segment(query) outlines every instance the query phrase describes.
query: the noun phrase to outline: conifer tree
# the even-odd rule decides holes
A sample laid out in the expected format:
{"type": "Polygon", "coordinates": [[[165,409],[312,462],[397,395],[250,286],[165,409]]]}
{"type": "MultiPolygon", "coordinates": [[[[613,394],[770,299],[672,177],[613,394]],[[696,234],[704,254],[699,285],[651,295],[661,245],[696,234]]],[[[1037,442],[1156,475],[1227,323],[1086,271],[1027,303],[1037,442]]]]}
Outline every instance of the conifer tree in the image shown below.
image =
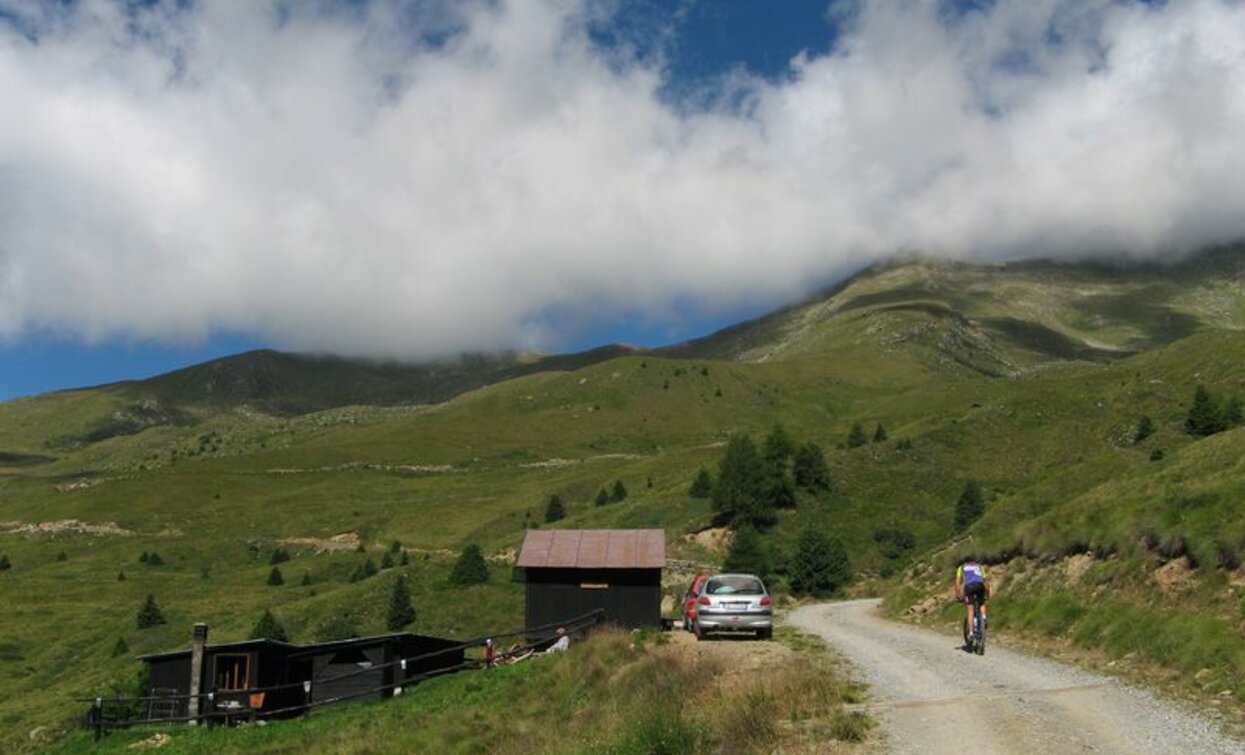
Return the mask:
{"type": "Polygon", "coordinates": [[[1225,429],[1233,427],[1240,426],[1245,418],[1244,414],[1245,410],[1242,405],[1242,400],[1239,394],[1235,394],[1226,402],[1223,412],[1223,422],[1225,429]]]}
{"type": "Polygon", "coordinates": [[[1133,439],[1134,443],[1140,443],[1152,435],[1156,430],[1155,424],[1151,418],[1143,415],[1139,418],[1133,439]]]}
{"type": "Polygon", "coordinates": [[[883,425],[879,422],[876,427],[872,442],[877,443],[886,442],[888,435],[883,425]]]}
{"type": "Polygon", "coordinates": [[[775,423],[765,440],[762,452],[763,457],[769,461],[779,461],[784,463],[791,459],[796,450],[794,442],[781,423],[775,423]]]}
{"type": "Polygon", "coordinates": [[[117,581],[125,581],[128,579],[127,578],[123,570],[118,573],[117,577],[117,581]]]}
{"type": "Polygon", "coordinates": [[[849,558],[841,541],[830,537],[822,530],[809,527],[801,532],[788,567],[789,581],[793,594],[821,596],[832,594],[848,584],[853,576],[849,558]]]}
{"type": "Polygon", "coordinates": [[[6,571],[11,569],[12,565],[8,555],[6,554],[0,554],[0,571],[6,571]]]}
{"type": "Polygon", "coordinates": [[[807,442],[797,450],[794,461],[794,477],[796,485],[805,490],[814,493],[825,491],[831,489],[831,482],[830,475],[823,451],[816,443],[807,442]]]}
{"type": "Polygon", "coordinates": [[[854,422],[847,437],[846,443],[847,449],[856,448],[865,445],[868,441],[867,437],[860,423],[854,422]]]}
{"type": "Polygon", "coordinates": [[[284,579],[279,567],[273,566],[267,579],[267,586],[280,586],[284,584],[284,579]]]}
{"type": "Polygon", "coordinates": [[[559,495],[553,494],[550,498],[545,512],[544,521],[547,523],[552,523],[565,518],[566,512],[562,500],[559,495]]]}
{"type": "Polygon", "coordinates": [[[147,551],[143,551],[138,559],[139,562],[144,564],[148,563],[149,559],[149,555],[147,551]]]}
{"type": "Polygon", "coordinates": [[[393,540],[389,549],[390,553],[399,554],[402,550],[402,545],[398,539],[393,540]]]}
{"type": "Polygon", "coordinates": [[[400,557],[399,562],[399,566],[404,566],[409,565],[409,556],[407,552],[403,550],[400,557]]]}
{"type": "Polygon", "coordinates": [[[713,486],[712,478],[708,470],[702,467],[699,471],[689,490],[689,495],[693,498],[701,499],[708,498],[711,494],[713,486]]]}
{"type": "Polygon", "coordinates": [[[1223,415],[1217,403],[1203,385],[1198,385],[1195,391],[1194,398],[1185,425],[1188,434],[1200,437],[1212,435],[1225,429],[1223,415]]]}
{"type": "Polygon", "coordinates": [[[391,568],[395,565],[393,559],[391,552],[387,551],[382,556],[380,567],[382,570],[391,568]]]}
{"type": "Polygon", "coordinates": [[[114,645],[110,656],[114,658],[127,654],[129,651],[129,646],[123,637],[119,637],[114,645]]]}
{"type": "Polygon", "coordinates": [[[141,630],[149,628],[166,623],[166,622],[154,598],[154,594],[149,594],[144,604],[140,609],[136,618],[136,627],[141,630]]]}
{"type": "Polygon", "coordinates": [[[628,493],[622,481],[620,480],[616,480],[611,490],[610,499],[613,502],[620,502],[626,499],[628,493]]]}
{"type": "Polygon", "coordinates": [[[767,578],[772,569],[772,562],[757,530],[748,524],[744,524],[735,533],[723,565],[727,572],[739,572],[755,574],[763,579],[767,578]]]}
{"type": "Polygon", "coordinates": [[[313,584],[309,571],[305,571],[303,576],[300,582],[300,586],[309,586],[313,584]]]}
{"type": "Polygon", "coordinates": [[[266,608],[251,632],[249,639],[269,639],[284,642],[289,642],[289,637],[284,627],[269,610],[266,608]]]}
{"type": "Polygon", "coordinates": [[[362,573],[365,578],[368,577],[374,576],[378,573],[378,569],[373,560],[369,557],[364,563],[362,567],[362,573]]]}
{"type": "Polygon", "coordinates": [[[719,464],[719,471],[711,495],[713,510],[736,529],[745,524],[762,527],[773,523],[776,519],[772,505],[764,498],[765,478],[764,464],[752,440],[748,436],[740,434],[732,437],[719,464]]]}
{"type": "Polygon", "coordinates": [[[595,499],[595,506],[602,506],[607,505],[610,501],[610,497],[606,490],[603,488],[597,492],[595,499]]]}
{"type": "Polygon", "coordinates": [[[478,545],[470,544],[464,548],[455,564],[449,580],[451,584],[459,586],[467,586],[487,582],[489,578],[489,573],[487,564],[478,545]]]}
{"type": "Polygon", "coordinates": [[[399,574],[395,580],[390,598],[387,616],[387,626],[390,631],[398,631],[414,622],[416,618],[416,613],[412,603],[407,579],[405,574],[399,574]]]}
{"type": "Polygon", "coordinates": [[[272,552],[269,562],[270,565],[276,565],[290,560],[291,556],[287,551],[279,547],[272,552]]]}
{"type": "Polygon", "coordinates": [[[146,562],[148,566],[162,566],[164,562],[157,552],[154,551],[149,554],[146,562]]]}
{"type": "Polygon", "coordinates": [[[955,514],[955,525],[958,532],[966,529],[984,513],[984,502],[981,490],[977,480],[969,480],[957,502],[955,514]]]}

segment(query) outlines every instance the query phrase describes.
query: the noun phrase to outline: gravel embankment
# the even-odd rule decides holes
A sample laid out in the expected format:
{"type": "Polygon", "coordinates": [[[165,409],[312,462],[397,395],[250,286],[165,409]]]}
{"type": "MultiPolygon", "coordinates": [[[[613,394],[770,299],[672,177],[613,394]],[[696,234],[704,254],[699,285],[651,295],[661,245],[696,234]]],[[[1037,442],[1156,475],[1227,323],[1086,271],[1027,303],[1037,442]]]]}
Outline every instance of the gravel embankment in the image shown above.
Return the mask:
{"type": "Polygon", "coordinates": [[[872,702],[867,706],[882,723],[892,752],[989,755],[995,753],[1114,753],[1143,755],[1180,752],[1245,754],[1245,742],[1226,737],[1213,723],[1153,694],[1113,679],[1060,663],[993,647],[981,658],[961,651],[958,639],[883,619],[876,614],[877,600],[803,606],[788,617],[789,624],[823,638],[858,667],[862,680],[869,684],[872,702]]]}

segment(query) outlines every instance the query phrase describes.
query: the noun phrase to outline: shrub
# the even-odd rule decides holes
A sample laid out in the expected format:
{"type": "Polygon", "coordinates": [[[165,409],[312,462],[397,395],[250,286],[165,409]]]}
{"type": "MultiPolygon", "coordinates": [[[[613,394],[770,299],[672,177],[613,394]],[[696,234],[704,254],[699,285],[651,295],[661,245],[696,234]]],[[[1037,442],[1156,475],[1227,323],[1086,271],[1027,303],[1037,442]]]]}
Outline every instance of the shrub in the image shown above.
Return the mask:
{"type": "Polygon", "coordinates": [[[397,554],[402,551],[402,546],[399,540],[396,539],[392,541],[389,550],[390,553],[397,554]]]}
{"type": "Polygon", "coordinates": [[[66,552],[62,551],[57,554],[56,559],[57,562],[64,562],[68,560],[68,556],[66,552]]]}
{"type": "Polygon", "coordinates": [[[387,551],[382,555],[380,566],[381,570],[393,568],[395,564],[391,552],[387,551]]]}
{"type": "Polygon", "coordinates": [[[904,451],[912,449],[912,443],[911,439],[905,437],[897,441],[895,445],[896,450],[904,451]]]}
{"type": "Polygon", "coordinates": [[[470,544],[464,548],[455,564],[449,579],[450,583],[459,586],[466,586],[485,583],[489,578],[488,568],[478,545],[470,544]]]}
{"type": "Polygon", "coordinates": [[[378,573],[378,569],[373,560],[369,557],[362,566],[362,573],[364,577],[369,577],[374,576],[378,573]]]}
{"type": "Polygon", "coordinates": [[[139,563],[147,564],[149,560],[149,555],[147,551],[143,551],[138,559],[139,563]]]}
{"type": "Polygon", "coordinates": [[[128,579],[127,578],[123,570],[118,573],[117,577],[117,581],[125,581],[128,579]]]}
{"type": "Polygon", "coordinates": [[[273,551],[269,561],[269,565],[276,565],[290,560],[291,558],[290,554],[282,548],[278,547],[273,551]]]}
{"type": "Polygon", "coordinates": [[[157,552],[154,551],[149,554],[146,562],[148,566],[160,566],[164,565],[164,562],[157,552]]]}
{"type": "Polygon", "coordinates": [[[1150,457],[1150,461],[1159,461],[1163,459],[1165,455],[1163,449],[1160,448],[1156,448],[1151,451],[1150,457]]]}
{"type": "Polygon", "coordinates": [[[850,449],[864,446],[868,441],[867,437],[860,422],[854,422],[846,440],[846,446],[850,449]]]}
{"type": "Polygon", "coordinates": [[[289,643],[289,637],[285,629],[269,610],[265,609],[263,613],[252,630],[249,639],[270,639],[289,643]]]}
{"type": "Polygon", "coordinates": [[[335,613],[322,620],[313,630],[313,638],[319,642],[329,642],[354,638],[359,636],[356,620],[350,614],[335,613]]]}
{"type": "Polygon", "coordinates": [[[268,576],[266,584],[269,586],[280,586],[284,584],[284,579],[279,567],[273,566],[268,576]]]}
{"type": "Polygon", "coordinates": [[[398,575],[394,582],[393,588],[391,592],[387,617],[387,626],[390,631],[397,631],[413,623],[416,618],[416,613],[411,601],[408,583],[405,575],[398,575]]]}
{"type": "Polygon", "coordinates": [[[300,583],[301,586],[309,586],[313,584],[309,571],[305,571],[300,583]]]}
{"type": "Polygon", "coordinates": [[[830,723],[830,733],[833,738],[840,741],[855,742],[861,742],[865,739],[874,722],[864,713],[857,711],[838,711],[831,716],[830,723]]]}
{"type": "Polygon", "coordinates": [[[141,630],[164,624],[166,621],[157,605],[153,594],[149,594],[144,604],[140,609],[136,617],[136,628],[141,630]]]}
{"type": "Polygon", "coordinates": [[[1138,421],[1133,440],[1134,443],[1140,443],[1152,435],[1156,430],[1153,420],[1148,416],[1142,416],[1138,421]]]}

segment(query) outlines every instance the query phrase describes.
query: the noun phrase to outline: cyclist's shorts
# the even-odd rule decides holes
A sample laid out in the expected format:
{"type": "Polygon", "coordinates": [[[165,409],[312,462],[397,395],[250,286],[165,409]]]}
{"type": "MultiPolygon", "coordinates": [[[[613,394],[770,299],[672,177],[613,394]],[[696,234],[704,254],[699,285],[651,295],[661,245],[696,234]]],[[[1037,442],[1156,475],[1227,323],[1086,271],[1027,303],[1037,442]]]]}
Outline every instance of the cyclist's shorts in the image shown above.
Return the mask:
{"type": "Polygon", "coordinates": [[[966,603],[975,603],[979,605],[986,603],[986,591],[984,583],[977,582],[966,585],[964,589],[964,598],[966,603]]]}

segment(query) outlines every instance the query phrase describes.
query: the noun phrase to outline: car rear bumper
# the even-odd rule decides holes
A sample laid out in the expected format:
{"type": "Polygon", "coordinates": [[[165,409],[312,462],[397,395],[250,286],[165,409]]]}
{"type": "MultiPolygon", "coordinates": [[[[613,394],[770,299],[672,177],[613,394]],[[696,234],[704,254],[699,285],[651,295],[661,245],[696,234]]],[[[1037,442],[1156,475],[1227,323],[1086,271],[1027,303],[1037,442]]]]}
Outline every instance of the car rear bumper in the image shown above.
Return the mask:
{"type": "Polygon", "coordinates": [[[697,622],[703,632],[755,631],[761,629],[772,628],[772,614],[708,614],[702,611],[697,618],[697,622]]]}

